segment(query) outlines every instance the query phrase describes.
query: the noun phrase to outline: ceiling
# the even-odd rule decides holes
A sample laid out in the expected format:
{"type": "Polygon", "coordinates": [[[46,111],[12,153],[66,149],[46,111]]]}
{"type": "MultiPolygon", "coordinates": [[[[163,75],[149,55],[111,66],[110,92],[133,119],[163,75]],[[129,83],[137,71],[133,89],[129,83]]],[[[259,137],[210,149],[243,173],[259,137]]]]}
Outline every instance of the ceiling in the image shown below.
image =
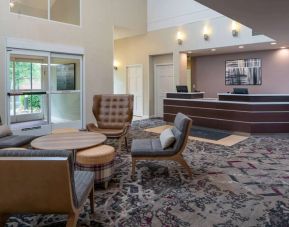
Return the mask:
{"type": "Polygon", "coordinates": [[[242,49],[239,48],[239,46],[235,46],[219,47],[215,49],[202,49],[194,50],[190,51],[190,50],[184,51],[181,53],[185,53],[192,57],[207,56],[216,55],[229,54],[233,53],[233,54],[245,52],[263,51],[279,49],[280,48],[276,45],[274,46],[269,43],[256,43],[254,44],[250,44],[244,45],[242,49]]]}
{"type": "Polygon", "coordinates": [[[259,34],[263,34],[277,41],[279,46],[289,46],[289,4],[289,0],[246,0],[248,1],[240,0],[195,0],[200,3],[212,9],[249,27],[253,29],[253,31],[259,34]]]}

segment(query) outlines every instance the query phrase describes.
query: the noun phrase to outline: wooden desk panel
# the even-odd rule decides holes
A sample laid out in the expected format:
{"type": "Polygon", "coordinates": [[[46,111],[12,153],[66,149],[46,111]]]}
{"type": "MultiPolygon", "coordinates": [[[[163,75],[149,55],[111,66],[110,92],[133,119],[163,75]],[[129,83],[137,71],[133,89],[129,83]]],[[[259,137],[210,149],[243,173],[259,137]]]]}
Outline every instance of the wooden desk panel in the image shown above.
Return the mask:
{"type": "Polygon", "coordinates": [[[209,101],[204,99],[192,100],[170,99],[164,99],[164,120],[167,121],[172,122],[179,111],[187,115],[194,121],[194,125],[225,130],[252,133],[289,133],[289,103],[266,103],[224,102],[216,100],[209,101]]]}

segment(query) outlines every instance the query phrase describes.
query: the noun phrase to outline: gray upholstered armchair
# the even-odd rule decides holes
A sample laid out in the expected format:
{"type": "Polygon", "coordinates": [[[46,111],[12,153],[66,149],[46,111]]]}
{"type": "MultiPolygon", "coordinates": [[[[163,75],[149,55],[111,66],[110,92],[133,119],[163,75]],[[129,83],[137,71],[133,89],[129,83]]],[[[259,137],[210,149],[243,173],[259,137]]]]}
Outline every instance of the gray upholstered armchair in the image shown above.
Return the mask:
{"type": "Polygon", "coordinates": [[[13,135],[11,130],[10,130],[8,126],[2,125],[0,125],[0,149],[6,148],[25,147],[30,144],[31,141],[37,137],[34,136],[23,136],[13,135]]]}
{"type": "Polygon", "coordinates": [[[79,214],[82,207],[89,194],[90,198],[91,211],[94,212],[93,196],[94,176],[94,172],[78,171],[74,171],[74,167],[71,153],[66,151],[37,151],[33,150],[21,151],[10,151],[1,150],[0,155],[0,226],[4,226],[6,221],[10,214],[19,214],[32,213],[49,214],[53,213],[60,214],[69,214],[67,226],[76,226],[79,214]]]}
{"type": "Polygon", "coordinates": [[[128,132],[133,116],[133,103],[134,99],[133,95],[95,95],[93,99],[93,105],[92,110],[94,115],[97,122],[97,126],[93,123],[88,124],[87,127],[88,131],[97,132],[104,134],[109,138],[115,139],[119,139],[119,143],[118,150],[120,150],[123,140],[125,141],[126,149],[128,149],[127,140],[126,136],[128,132]]]}
{"type": "Polygon", "coordinates": [[[175,119],[174,123],[174,127],[172,128],[172,132],[175,138],[175,143],[171,146],[163,150],[160,139],[139,139],[133,140],[132,145],[131,153],[132,157],[132,176],[134,176],[135,172],[136,161],[141,160],[170,160],[175,161],[182,165],[187,171],[190,177],[192,176],[192,172],[190,168],[186,162],[183,158],[182,153],[186,147],[187,141],[192,124],[192,120],[184,114],[178,113],[175,119]]]}

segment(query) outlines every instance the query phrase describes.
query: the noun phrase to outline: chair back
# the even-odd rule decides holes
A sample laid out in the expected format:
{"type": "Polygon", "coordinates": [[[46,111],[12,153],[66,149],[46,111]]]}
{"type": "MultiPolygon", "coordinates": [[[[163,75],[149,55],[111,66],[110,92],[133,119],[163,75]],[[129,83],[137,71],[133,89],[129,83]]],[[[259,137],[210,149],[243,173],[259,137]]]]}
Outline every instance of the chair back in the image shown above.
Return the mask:
{"type": "Polygon", "coordinates": [[[133,116],[133,99],[134,99],[133,95],[95,95],[93,99],[93,106],[92,110],[97,122],[98,128],[115,129],[122,129],[126,124],[130,124],[132,120],[133,116]]]}
{"type": "Polygon", "coordinates": [[[176,137],[176,141],[173,147],[173,149],[175,152],[176,153],[181,153],[185,149],[192,125],[192,120],[187,116],[181,113],[178,113],[175,118],[174,122],[174,126],[172,129],[172,131],[175,137],[176,137]]]}
{"type": "Polygon", "coordinates": [[[0,214],[23,213],[71,213],[77,206],[77,199],[74,184],[74,178],[72,160],[72,154],[65,151],[34,151],[30,150],[24,151],[9,151],[1,150],[0,155],[0,214]]]}

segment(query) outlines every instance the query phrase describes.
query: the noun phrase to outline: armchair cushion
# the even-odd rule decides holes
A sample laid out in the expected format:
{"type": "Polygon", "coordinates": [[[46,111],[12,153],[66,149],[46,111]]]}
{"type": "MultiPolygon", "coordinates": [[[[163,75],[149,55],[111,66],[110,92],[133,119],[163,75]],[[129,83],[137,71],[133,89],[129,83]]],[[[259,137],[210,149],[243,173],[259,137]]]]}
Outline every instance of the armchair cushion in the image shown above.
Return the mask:
{"type": "Polygon", "coordinates": [[[126,123],[130,123],[132,121],[133,113],[133,95],[95,95],[93,102],[93,113],[96,119],[99,128],[112,129],[120,129],[124,128],[126,123]]]}
{"type": "Polygon", "coordinates": [[[127,128],[115,129],[107,128],[109,129],[101,128],[96,127],[96,125],[92,123],[89,124],[87,124],[87,127],[88,131],[94,132],[98,132],[103,134],[107,136],[108,137],[120,137],[124,134],[126,133],[127,128]]]}
{"type": "Polygon", "coordinates": [[[89,186],[93,184],[94,184],[94,180],[95,176],[94,172],[84,171],[75,171],[74,174],[74,178],[75,190],[77,198],[78,205],[81,205],[87,199],[87,195],[89,192],[90,188],[89,186]]]}
{"type": "Polygon", "coordinates": [[[160,156],[170,156],[174,154],[175,154],[175,150],[171,147],[167,149],[164,150],[162,147],[160,139],[134,139],[132,143],[131,152],[132,156],[151,156],[155,157],[160,156]]]}
{"type": "Polygon", "coordinates": [[[11,136],[12,134],[12,132],[9,127],[4,125],[0,125],[0,138],[6,137],[7,136],[11,136]]]}
{"type": "Polygon", "coordinates": [[[170,128],[166,129],[160,134],[160,139],[162,148],[165,149],[171,146],[172,146],[176,139],[170,128]]]}
{"type": "Polygon", "coordinates": [[[8,136],[0,138],[0,149],[3,148],[16,147],[20,147],[28,144],[36,137],[32,136],[23,136],[11,135],[9,136],[8,136]]]}

